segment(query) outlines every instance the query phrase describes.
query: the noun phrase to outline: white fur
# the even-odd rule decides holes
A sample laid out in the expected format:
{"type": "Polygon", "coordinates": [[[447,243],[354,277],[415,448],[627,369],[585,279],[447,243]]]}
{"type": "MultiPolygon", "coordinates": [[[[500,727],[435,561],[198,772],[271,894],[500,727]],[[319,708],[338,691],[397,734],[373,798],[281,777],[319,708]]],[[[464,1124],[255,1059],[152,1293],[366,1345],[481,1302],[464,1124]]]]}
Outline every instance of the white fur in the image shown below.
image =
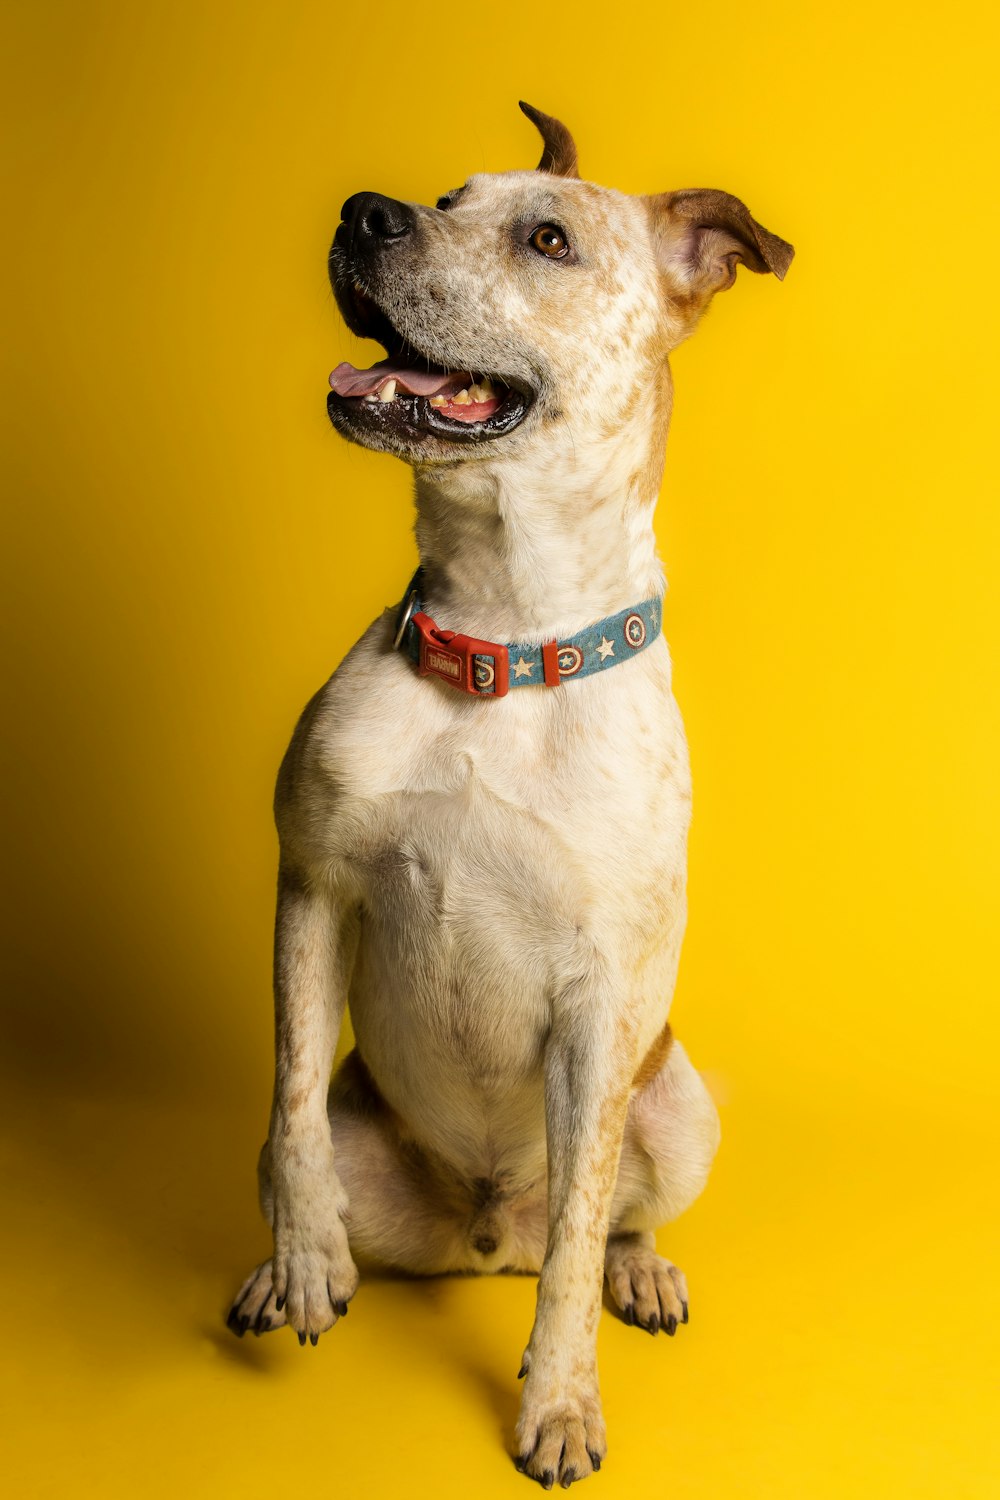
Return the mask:
{"type": "MultiPolygon", "coordinates": [[[[465,697],[393,651],[391,611],[374,623],[305,711],[282,767],[275,806],[281,845],[276,957],[278,1055],[271,1132],[262,1156],[262,1203],[274,1229],[275,1255],[245,1282],[231,1316],[237,1327],[291,1324],[303,1339],[331,1328],[357,1283],[354,1257],[417,1271],[540,1269],[537,1317],[524,1358],[526,1383],[516,1445],[529,1474],[568,1483],[598,1466],[605,1447],[594,1352],[603,1276],[624,1312],[654,1331],[688,1317],[684,1276],[654,1252],[651,1232],[701,1191],[718,1141],[718,1118],[698,1075],[666,1028],[685,920],[685,850],[690,804],[688,758],[665,639],[608,672],[558,686],[517,689],[501,700],[465,697]],[[359,1105],[346,1065],[326,1095],[337,1031],[347,1002],[366,1073],[359,1105]]],[[[452,451],[377,441],[413,463],[426,610],[441,626],[491,640],[535,642],[563,638],[665,588],[651,525],[672,398],[667,352],[694,325],[688,286],[670,282],[678,247],[642,201],[542,172],[474,177],[449,213],[416,209],[418,230],[373,269],[366,290],[414,345],[445,366],[529,378],[538,397],[524,424],[494,443],[452,451]],[[577,259],[562,267],[531,257],[515,230],[538,219],[567,226],[577,259]]]]}

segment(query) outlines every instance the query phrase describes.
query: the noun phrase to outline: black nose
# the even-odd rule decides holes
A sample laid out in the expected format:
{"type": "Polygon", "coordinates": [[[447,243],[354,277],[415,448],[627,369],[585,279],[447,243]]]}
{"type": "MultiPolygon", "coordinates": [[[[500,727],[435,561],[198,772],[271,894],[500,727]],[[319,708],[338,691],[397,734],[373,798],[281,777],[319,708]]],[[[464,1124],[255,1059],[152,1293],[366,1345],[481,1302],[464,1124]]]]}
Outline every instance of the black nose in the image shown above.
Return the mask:
{"type": "Polygon", "coordinates": [[[337,232],[337,239],[348,252],[363,254],[381,248],[386,244],[401,240],[414,229],[415,219],[408,205],[376,193],[362,192],[354,195],[345,202],[341,211],[342,223],[337,232]]]}

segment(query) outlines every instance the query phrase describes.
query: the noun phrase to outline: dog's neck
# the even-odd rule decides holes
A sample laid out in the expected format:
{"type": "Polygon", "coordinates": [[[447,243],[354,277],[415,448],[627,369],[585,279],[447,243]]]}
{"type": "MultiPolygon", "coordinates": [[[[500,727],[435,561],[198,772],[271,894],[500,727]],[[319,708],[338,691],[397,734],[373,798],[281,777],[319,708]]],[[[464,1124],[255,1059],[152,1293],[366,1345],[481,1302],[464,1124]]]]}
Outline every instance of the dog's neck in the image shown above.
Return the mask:
{"type": "Polygon", "coordinates": [[[664,591],[665,581],[651,524],[664,463],[665,420],[650,431],[583,452],[569,444],[550,443],[543,457],[478,459],[447,466],[421,466],[416,469],[416,534],[423,572],[423,605],[441,627],[493,640],[534,641],[568,636],[590,623],[664,591]]]}

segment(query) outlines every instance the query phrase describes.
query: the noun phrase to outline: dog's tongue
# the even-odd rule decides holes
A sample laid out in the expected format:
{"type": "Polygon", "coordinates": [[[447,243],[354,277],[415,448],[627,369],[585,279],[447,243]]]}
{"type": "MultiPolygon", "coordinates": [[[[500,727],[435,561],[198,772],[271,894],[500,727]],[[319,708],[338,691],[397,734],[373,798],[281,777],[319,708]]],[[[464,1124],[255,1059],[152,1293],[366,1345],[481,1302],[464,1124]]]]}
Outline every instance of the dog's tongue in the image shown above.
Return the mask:
{"type": "Polygon", "coordinates": [[[471,372],[424,372],[386,359],[365,370],[359,370],[347,361],[342,363],[330,374],[329,383],[335,393],[343,397],[362,397],[374,393],[390,379],[395,379],[398,393],[428,397],[437,394],[452,395],[468,386],[472,380],[471,372]]]}

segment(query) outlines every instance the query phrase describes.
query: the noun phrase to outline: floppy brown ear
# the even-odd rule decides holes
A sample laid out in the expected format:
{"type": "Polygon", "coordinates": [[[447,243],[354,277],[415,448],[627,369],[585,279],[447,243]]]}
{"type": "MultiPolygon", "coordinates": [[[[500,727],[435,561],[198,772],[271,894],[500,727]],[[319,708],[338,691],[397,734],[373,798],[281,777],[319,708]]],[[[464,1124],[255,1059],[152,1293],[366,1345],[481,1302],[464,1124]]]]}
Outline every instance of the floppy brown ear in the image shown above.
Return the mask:
{"type": "Polygon", "coordinates": [[[523,101],[519,101],[519,108],[537,127],[543,138],[544,148],[537,170],[565,177],[579,177],[576,145],[568,129],[558,120],[541,112],[523,101]]]}
{"type": "Polygon", "coordinates": [[[651,196],[644,198],[651,221],[654,243],[660,267],[677,289],[701,310],[715,292],[732,286],[740,262],[756,273],[772,272],[783,280],[794,254],[793,246],[759,224],[738,197],[718,189],[696,189],[651,196]]]}

